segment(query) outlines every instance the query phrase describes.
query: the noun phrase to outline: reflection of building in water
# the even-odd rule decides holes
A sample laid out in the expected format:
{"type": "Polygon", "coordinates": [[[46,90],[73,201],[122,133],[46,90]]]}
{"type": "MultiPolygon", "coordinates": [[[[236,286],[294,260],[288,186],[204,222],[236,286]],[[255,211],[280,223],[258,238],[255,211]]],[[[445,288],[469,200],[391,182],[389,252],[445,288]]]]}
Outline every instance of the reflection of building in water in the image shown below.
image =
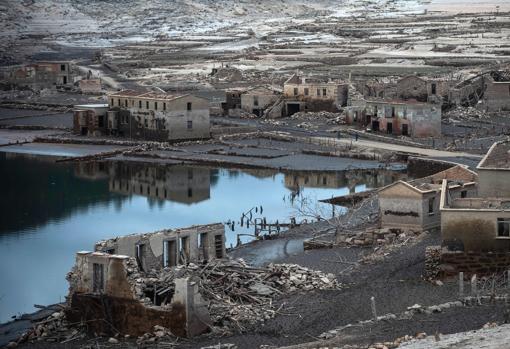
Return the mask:
{"type": "Polygon", "coordinates": [[[285,173],[285,186],[291,190],[296,190],[303,187],[314,188],[337,188],[348,187],[351,194],[355,192],[356,186],[360,185],[364,185],[368,188],[375,188],[384,186],[403,178],[406,174],[385,170],[348,170],[350,171],[332,172],[299,172],[285,173]]]}
{"type": "Polygon", "coordinates": [[[92,180],[109,179],[109,164],[105,162],[76,162],[74,169],[74,173],[77,178],[88,179],[92,180]]]}
{"type": "Polygon", "coordinates": [[[175,201],[176,202],[190,204],[206,200],[210,198],[210,170],[206,168],[175,166],[168,167],[133,164],[128,164],[117,162],[113,162],[110,167],[110,178],[109,187],[110,191],[126,194],[136,194],[158,199],[175,201]]]}

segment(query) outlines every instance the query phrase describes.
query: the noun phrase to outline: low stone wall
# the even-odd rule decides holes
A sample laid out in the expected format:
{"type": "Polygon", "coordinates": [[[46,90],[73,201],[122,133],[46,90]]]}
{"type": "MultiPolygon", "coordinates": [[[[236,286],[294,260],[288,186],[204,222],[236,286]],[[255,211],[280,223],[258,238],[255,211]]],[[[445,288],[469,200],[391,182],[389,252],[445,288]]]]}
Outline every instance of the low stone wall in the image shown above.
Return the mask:
{"type": "Polygon", "coordinates": [[[462,271],[466,277],[476,274],[478,276],[504,272],[510,268],[510,252],[476,252],[448,251],[444,249],[441,250],[440,263],[440,275],[445,277],[458,275],[458,273],[462,271]]]}

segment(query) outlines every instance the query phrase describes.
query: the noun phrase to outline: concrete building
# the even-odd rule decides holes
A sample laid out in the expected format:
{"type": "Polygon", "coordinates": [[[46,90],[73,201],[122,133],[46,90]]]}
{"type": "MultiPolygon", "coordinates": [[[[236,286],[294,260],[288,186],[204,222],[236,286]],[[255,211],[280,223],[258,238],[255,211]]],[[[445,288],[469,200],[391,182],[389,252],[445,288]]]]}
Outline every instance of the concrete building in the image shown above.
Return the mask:
{"type": "Polygon", "coordinates": [[[479,175],[479,193],[481,197],[506,197],[510,198],[510,140],[498,142],[493,144],[487,153],[477,166],[477,170],[479,175]]]}
{"type": "Polygon", "coordinates": [[[348,84],[316,78],[307,78],[299,76],[295,74],[284,83],[284,88],[283,95],[286,100],[285,105],[285,114],[288,116],[301,111],[326,111],[337,112],[343,106],[347,105],[348,91],[348,84]]]}
{"type": "Polygon", "coordinates": [[[142,93],[130,90],[126,90],[108,95],[109,107],[116,112],[113,116],[117,128],[115,133],[122,137],[161,141],[193,139],[202,139],[210,137],[210,118],[209,103],[207,99],[187,94],[178,95],[152,92],[142,93]]]}
{"type": "Polygon", "coordinates": [[[468,277],[473,274],[482,275],[506,272],[510,266],[510,198],[486,198],[482,197],[466,198],[453,197],[451,190],[451,183],[445,180],[442,184],[442,192],[440,204],[441,216],[442,247],[440,251],[440,267],[442,276],[456,276],[461,271],[468,277]]]}
{"type": "Polygon", "coordinates": [[[387,186],[379,190],[379,201],[381,224],[383,228],[411,229],[416,231],[436,229],[440,227],[441,223],[440,202],[442,180],[446,179],[456,183],[450,187],[450,194],[454,197],[472,197],[477,195],[477,174],[459,165],[430,176],[407,182],[403,181],[398,181],[387,186]]]}
{"type": "Polygon", "coordinates": [[[2,79],[7,83],[20,87],[26,87],[37,90],[62,86],[71,86],[74,82],[70,63],[66,61],[54,61],[50,62],[40,62],[29,64],[4,71],[2,79]]]}
{"type": "Polygon", "coordinates": [[[98,242],[95,246],[95,251],[113,254],[120,254],[135,258],[141,271],[142,270],[159,269],[167,267],[171,267],[192,262],[197,263],[214,259],[220,259],[226,257],[224,224],[212,224],[172,230],[165,230],[157,232],[145,234],[134,234],[98,242]]]}
{"type": "Polygon", "coordinates": [[[106,134],[111,127],[108,124],[108,112],[109,108],[108,104],[89,104],[85,105],[75,105],[73,111],[73,132],[78,135],[99,136],[106,134]]]}
{"type": "Polygon", "coordinates": [[[259,86],[247,90],[240,95],[241,103],[241,108],[245,111],[253,114],[260,117],[264,115],[265,110],[276,103],[281,95],[281,93],[269,87],[263,86],[259,86]]]}
{"type": "Polygon", "coordinates": [[[67,300],[66,317],[70,323],[86,323],[87,331],[91,334],[103,333],[110,336],[117,335],[127,335],[135,337],[153,332],[156,325],[170,330],[172,334],[181,337],[191,337],[204,333],[209,329],[211,321],[206,302],[202,298],[198,290],[198,285],[187,278],[175,278],[166,282],[167,289],[159,290],[162,296],[158,296],[155,289],[151,289],[151,294],[147,294],[148,289],[141,289],[141,282],[147,282],[150,278],[138,268],[133,258],[123,255],[114,255],[105,253],[81,251],[77,253],[75,265],[67,277],[70,285],[67,300]]]}
{"type": "Polygon", "coordinates": [[[421,138],[426,137],[441,137],[441,107],[437,104],[417,102],[413,100],[406,101],[402,100],[363,99],[354,101],[352,106],[348,107],[346,111],[346,119],[348,124],[357,124],[364,128],[367,128],[375,132],[382,132],[388,134],[409,136],[421,138]]]}

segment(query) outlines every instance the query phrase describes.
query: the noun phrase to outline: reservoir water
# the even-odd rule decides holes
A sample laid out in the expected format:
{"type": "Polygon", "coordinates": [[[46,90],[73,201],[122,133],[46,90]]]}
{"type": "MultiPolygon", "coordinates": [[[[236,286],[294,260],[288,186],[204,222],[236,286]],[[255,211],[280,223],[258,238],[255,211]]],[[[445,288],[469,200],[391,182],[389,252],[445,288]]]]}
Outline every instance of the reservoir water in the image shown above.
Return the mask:
{"type": "MultiPolygon", "coordinates": [[[[0,218],[0,322],[8,321],[14,315],[34,311],[34,304],[48,304],[63,301],[67,291],[65,276],[74,263],[75,253],[82,250],[91,250],[96,241],[120,235],[217,222],[236,222],[226,226],[227,248],[237,243],[238,236],[244,242],[252,240],[253,227],[240,226],[241,215],[251,209],[252,214],[271,222],[288,222],[292,216],[302,220],[297,213],[303,203],[343,195],[389,184],[402,176],[401,172],[382,170],[362,170],[339,172],[298,172],[282,173],[272,170],[238,170],[187,166],[168,166],[119,162],[56,163],[54,157],[49,157],[0,152],[0,181],[1,185],[0,218]]],[[[324,204],[319,209],[332,214],[332,206],[324,204]]],[[[294,249],[302,248],[302,244],[295,244],[294,249]]]]}

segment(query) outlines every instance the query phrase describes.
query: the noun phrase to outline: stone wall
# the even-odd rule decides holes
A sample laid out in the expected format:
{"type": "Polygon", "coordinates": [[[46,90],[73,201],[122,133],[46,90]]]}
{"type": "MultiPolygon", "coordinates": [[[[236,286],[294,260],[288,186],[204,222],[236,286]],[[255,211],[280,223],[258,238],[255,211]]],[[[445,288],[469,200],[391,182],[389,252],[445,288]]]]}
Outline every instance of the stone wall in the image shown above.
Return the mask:
{"type": "Polygon", "coordinates": [[[476,274],[478,276],[504,272],[510,268],[510,252],[475,252],[447,251],[446,249],[442,249],[440,259],[440,274],[445,277],[458,275],[458,273],[462,271],[466,277],[476,274]]]}
{"type": "Polygon", "coordinates": [[[391,229],[377,229],[373,230],[369,230],[361,232],[348,234],[336,234],[336,245],[343,246],[356,246],[361,247],[368,246],[389,244],[395,242],[402,242],[411,237],[418,235],[420,232],[411,230],[391,229]]]}

